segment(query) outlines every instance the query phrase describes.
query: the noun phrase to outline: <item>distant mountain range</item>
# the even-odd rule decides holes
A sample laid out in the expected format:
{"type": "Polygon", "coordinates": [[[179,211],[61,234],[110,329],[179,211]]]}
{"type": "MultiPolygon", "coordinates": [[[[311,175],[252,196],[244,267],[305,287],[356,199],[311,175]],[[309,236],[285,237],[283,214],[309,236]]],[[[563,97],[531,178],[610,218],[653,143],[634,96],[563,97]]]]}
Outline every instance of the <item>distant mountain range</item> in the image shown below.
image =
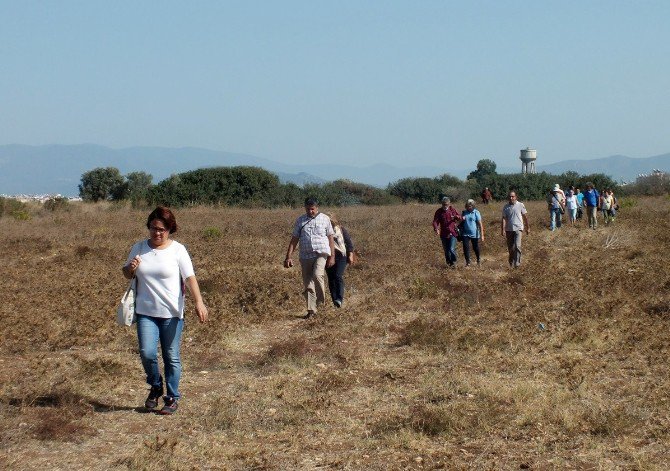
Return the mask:
{"type": "MultiPolygon", "coordinates": [[[[0,194],[33,194],[56,193],[69,196],[77,195],[82,173],[98,167],[117,167],[123,175],[135,171],[144,171],[153,175],[153,182],[157,183],[173,174],[206,167],[247,165],[261,167],[278,175],[282,182],[293,182],[299,185],[307,183],[320,183],[342,178],[381,187],[405,177],[432,177],[446,173],[462,178],[475,168],[475,162],[469,170],[434,166],[395,167],[387,164],[378,164],[362,167],[323,164],[289,165],[246,154],[232,153],[191,147],[177,148],[149,147],[136,147],[116,149],[90,144],[77,145],[48,145],[44,146],[0,145],[0,194]]],[[[619,156],[590,160],[570,160],[542,166],[538,165],[538,170],[559,174],[572,169],[582,174],[605,173],[617,180],[633,180],[639,173],[648,173],[655,169],[670,171],[670,153],[642,159],[619,156]]],[[[498,168],[499,173],[520,171],[520,169],[498,168]]]]}

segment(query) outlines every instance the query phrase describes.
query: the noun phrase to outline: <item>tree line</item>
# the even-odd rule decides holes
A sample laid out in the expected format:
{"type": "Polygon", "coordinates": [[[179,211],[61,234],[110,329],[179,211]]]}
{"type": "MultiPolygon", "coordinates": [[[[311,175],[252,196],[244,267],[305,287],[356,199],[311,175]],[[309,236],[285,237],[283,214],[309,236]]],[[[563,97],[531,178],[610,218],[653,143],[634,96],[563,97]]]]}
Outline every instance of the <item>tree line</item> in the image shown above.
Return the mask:
{"type": "Polygon", "coordinates": [[[281,183],[276,175],[262,168],[247,166],[204,168],[175,174],[156,184],[152,183],[152,176],[144,172],[133,172],[124,176],[115,167],[97,168],[82,174],[79,192],[83,200],[94,202],[104,200],[122,201],[129,200],[135,205],[155,205],[160,204],[175,207],[203,204],[254,207],[300,206],[307,196],[318,198],[322,205],[332,206],[367,205],[380,205],[415,202],[422,203],[437,203],[442,196],[448,195],[456,202],[462,202],[470,198],[478,199],[483,188],[488,187],[495,199],[503,200],[511,189],[515,190],[521,200],[535,200],[544,199],[548,190],[558,183],[563,189],[572,186],[583,188],[590,181],[598,189],[610,188],[619,191],[617,183],[605,174],[580,175],[576,172],[566,172],[556,176],[545,172],[535,174],[497,174],[495,162],[488,159],[478,161],[477,168],[464,181],[446,173],[436,177],[404,178],[389,184],[385,189],[346,180],[337,180],[322,184],[307,184],[302,187],[292,183],[281,183]]]}

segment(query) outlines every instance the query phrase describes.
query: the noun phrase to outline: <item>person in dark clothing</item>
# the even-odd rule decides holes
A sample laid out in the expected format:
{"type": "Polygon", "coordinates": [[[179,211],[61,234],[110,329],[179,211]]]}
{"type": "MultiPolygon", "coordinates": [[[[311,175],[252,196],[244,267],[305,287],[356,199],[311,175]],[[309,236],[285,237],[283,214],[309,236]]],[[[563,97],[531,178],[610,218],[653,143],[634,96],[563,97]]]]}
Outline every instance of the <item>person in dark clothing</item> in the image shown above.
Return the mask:
{"type": "Polygon", "coordinates": [[[340,225],[335,215],[329,214],[334,233],[335,263],[330,267],[326,268],[329,289],[333,303],[338,309],[343,305],[345,289],[344,276],[345,270],[348,264],[353,264],[354,260],[354,247],[353,242],[348,232],[344,227],[340,225]]]}

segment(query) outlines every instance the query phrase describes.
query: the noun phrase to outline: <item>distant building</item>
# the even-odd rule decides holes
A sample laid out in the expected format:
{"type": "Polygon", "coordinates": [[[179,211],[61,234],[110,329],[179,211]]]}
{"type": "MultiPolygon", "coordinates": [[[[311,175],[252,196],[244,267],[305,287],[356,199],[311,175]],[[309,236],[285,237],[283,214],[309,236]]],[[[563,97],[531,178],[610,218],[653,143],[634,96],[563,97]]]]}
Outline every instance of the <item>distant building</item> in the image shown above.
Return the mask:
{"type": "Polygon", "coordinates": [[[536,174],[535,163],[537,157],[536,150],[528,147],[520,151],[520,159],[522,162],[522,169],[521,173],[524,174],[529,173],[536,174]]]}

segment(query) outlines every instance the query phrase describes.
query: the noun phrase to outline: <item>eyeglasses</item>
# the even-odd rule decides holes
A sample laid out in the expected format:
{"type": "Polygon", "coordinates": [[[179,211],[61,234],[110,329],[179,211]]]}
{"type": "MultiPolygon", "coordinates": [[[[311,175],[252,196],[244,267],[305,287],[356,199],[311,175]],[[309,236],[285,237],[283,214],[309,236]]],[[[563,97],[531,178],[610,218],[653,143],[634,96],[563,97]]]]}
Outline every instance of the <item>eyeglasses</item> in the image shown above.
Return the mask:
{"type": "Polygon", "coordinates": [[[150,226],[149,229],[150,231],[155,232],[160,234],[164,233],[168,231],[168,229],[154,226],[150,226]]]}

